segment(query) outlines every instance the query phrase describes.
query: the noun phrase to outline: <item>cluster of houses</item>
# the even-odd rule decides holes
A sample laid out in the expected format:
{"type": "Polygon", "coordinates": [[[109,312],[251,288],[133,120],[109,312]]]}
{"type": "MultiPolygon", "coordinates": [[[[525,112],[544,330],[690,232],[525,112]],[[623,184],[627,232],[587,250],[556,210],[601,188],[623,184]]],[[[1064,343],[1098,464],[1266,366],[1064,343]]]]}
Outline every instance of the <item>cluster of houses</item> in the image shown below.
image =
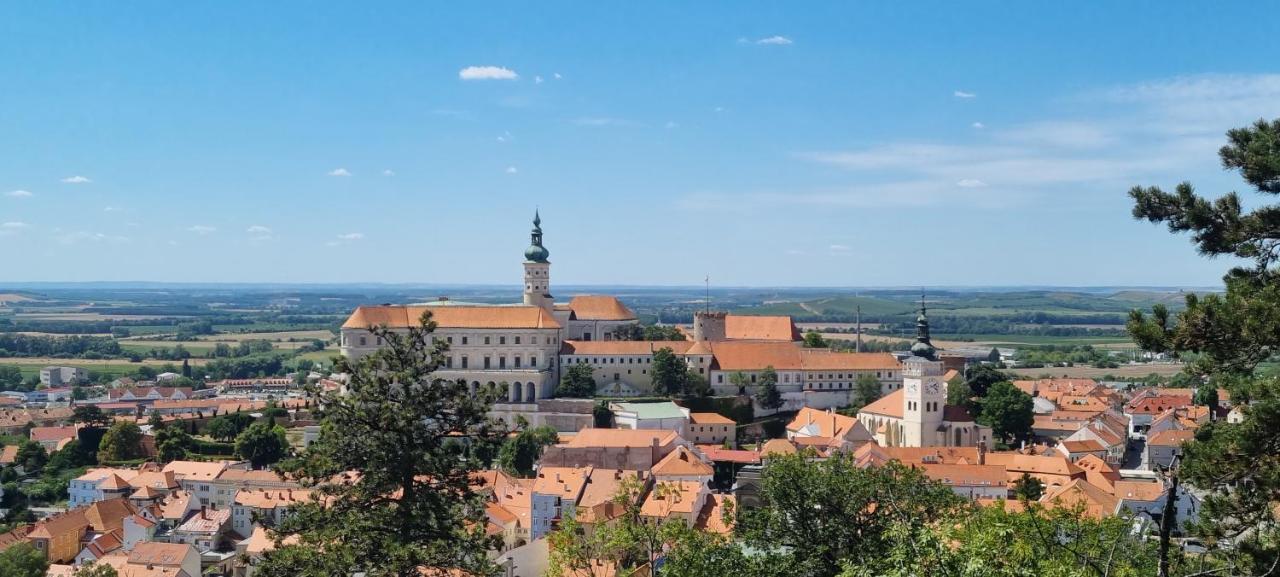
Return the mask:
{"type": "Polygon", "coordinates": [[[94,468],[69,482],[69,509],[0,536],[0,549],[25,541],[44,554],[51,565],[49,575],[72,575],[76,568],[91,563],[112,565],[120,575],[135,577],[196,577],[207,574],[251,576],[253,559],[272,545],[262,525],[280,522],[291,507],[310,498],[311,492],[271,471],[250,469],[246,463],[224,461],[212,462],[176,461],[163,465],[148,462],[136,468],[94,468]]]}

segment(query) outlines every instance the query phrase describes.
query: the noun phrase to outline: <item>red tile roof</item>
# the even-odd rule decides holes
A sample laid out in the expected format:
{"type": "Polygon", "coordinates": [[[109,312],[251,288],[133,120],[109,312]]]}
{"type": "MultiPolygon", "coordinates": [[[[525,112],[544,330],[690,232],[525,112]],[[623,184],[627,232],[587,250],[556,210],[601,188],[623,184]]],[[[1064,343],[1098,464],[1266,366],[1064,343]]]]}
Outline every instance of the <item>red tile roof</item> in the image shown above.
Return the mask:
{"type": "Polygon", "coordinates": [[[416,326],[423,312],[430,311],[434,322],[441,328],[481,328],[500,329],[504,328],[549,329],[562,327],[551,314],[541,307],[520,305],[510,306],[484,305],[412,306],[399,305],[359,306],[341,328],[358,328],[365,329],[384,325],[390,328],[405,328],[416,326]]]}

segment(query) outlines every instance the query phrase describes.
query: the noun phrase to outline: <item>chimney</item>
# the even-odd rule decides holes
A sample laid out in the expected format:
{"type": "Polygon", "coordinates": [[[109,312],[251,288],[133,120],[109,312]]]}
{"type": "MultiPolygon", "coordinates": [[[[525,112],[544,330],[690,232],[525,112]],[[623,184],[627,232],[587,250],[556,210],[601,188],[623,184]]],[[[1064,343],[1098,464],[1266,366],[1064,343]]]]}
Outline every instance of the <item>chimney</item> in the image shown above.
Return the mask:
{"type": "Polygon", "coordinates": [[[985,465],[986,453],[987,452],[986,445],[979,440],[978,449],[978,465],[985,465]]]}
{"type": "Polygon", "coordinates": [[[207,509],[206,505],[202,504],[201,506],[200,517],[202,519],[207,519],[207,509]]]}

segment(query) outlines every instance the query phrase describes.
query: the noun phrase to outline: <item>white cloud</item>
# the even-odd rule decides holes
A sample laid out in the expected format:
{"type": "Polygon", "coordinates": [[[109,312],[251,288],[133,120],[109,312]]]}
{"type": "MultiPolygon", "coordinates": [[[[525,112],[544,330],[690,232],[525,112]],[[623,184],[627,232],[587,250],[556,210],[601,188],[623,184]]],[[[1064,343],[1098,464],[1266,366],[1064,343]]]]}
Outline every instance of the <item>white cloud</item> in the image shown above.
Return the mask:
{"type": "Polygon", "coordinates": [[[778,35],[756,39],[755,44],[760,45],[789,45],[793,44],[793,41],[786,37],[778,35]]]}
{"type": "Polygon", "coordinates": [[[390,177],[391,176],[395,176],[396,173],[391,169],[385,169],[382,171],[382,175],[390,177]]]}
{"type": "Polygon", "coordinates": [[[15,190],[7,193],[6,192],[6,196],[17,198],[23,198],[32,197],[34,193],[24,190],[15,190]]]}
{"type": "Polygon", "coordinates": [[[504,170],[508,174],[516,174],[519,172],[518,171],[517,167],[513,166],[509,166],[504,170]]]}
{"type": "Polygon", "coordinates": [[[18,221],[10,221],[8,222],[0,223],[0,228],[9,229],[24,229],[29,226],[27,223],[18,221]]]}
{"type": "Polygon", "coordinates": [[[972,128],[977,129],[984,129],[985,125],[981,122],[973,122],[971,125],[972,128]]]}
{"type": "Polygon", "coordinates": [[[679,127],[678,123],[674,121],[667,121],[664,126],[668,129],[674,129],[679,127]]]}
{"type": "Polygon", "coordinates": [[[93,182],[88,178],[83,176],[75,175],[77,176],[72,176],[61,179],[61,182],[71,184],[80,184],[93,182]]]}
{"type": "Polygon", "coordinates": [[[962,179],[957,182],[956,185],[963,188],[976,188],[988,186],[983,180],[968,178],[966,179],[962,179]]]}
{"type": "Polygon", "coordinates": [[[544,81],[543,77],[539,75],[535,75],[534,80],[535,84],[540,84],[544,82],[544,81]]]}
{"type": "Polygon", "coordinates": [[[351,241],[360,240],[364,239],[364,234],[359,232],[352,232],[338,235],[338,240],[351,241]]]}
{"type": "Polygon", "coordinates": [[[828,249],[834,252],[841,252],[850,251],[851,247],[841,244],[831,244],[828,249]]]}
{"type": "Polygon", "coordinates": [[[246,232],[250,234],[255,234],[259,235],[266,234],[268,235],[272,233],[272,229],[266,226],[258,225],[254,225],[247,228],[246,232]]]}
{"type": "Polygon", "coordinates": [[[784,252],[788,255],[797,256],[805,254],[805,251],[797,249],[789,249],[784,252]]]}
{"type": "Polygon", "coordinates": [[[714,107],[713,111],[717,113],[722,113],[726,111],[726,108],[725,108],[721,106],[717,106],[715,107],[714,107]]]}
{"type": "Polygon", "coordinates": [[[977,96],[975,93],[967,92],[959,90],[955,90],[953,93],[953,97],[964,99],[971,99],[977,96]]]}
{"type": "Polygon", "coordinates": [[[580,117],[572,120],[573,123],[582,126],[627,126],[632,125],[635,123],[625,119],[610,117],[580,117]]]}
{"type": "Polygon", "coordinates": [[[344,168],[337,168],[327,173],[328,176],[339,177],[348,177],[353,176],[351,172],[344,168]]]}
{"type": "Polygon", "coordinates": [[[72,245],[84,242],[121,244],[130,242],[129,237],[84,231],[74,231],[55,237],[58,243],[66,245],[72,245]]]}
{"type": "Polygon", "coordinates": [[[514,71],[504,67],[492,66],[469,66],[459,71],[459,78],[463,80],[514,80],[518,78],[518,74],[514,71]]]}
{"type": "Polygon", "coordinates": [[[216,227],[205,225],[194,225],[187,228],[188,231],[194,233],[201,235],[206,235],[214,232],[217,230],[216,227]]]}
{"type": "Polygon", "coordinates": [[[561,74],[557,72],[558,73],[553,73],[553,78],[557,80],[559,80],[563,78],[561,74]]]}

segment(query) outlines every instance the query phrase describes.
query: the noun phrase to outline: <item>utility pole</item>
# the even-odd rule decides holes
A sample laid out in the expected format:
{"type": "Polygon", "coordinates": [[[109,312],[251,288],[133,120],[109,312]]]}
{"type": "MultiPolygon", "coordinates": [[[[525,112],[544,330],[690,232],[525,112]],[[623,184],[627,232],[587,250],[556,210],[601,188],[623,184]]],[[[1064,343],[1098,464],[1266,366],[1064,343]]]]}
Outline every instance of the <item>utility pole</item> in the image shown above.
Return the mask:
{"type": "Polygon", "coordinates": [[[860,353],[862,352],[862,329],[860,313],[860,305],[856,305],[856,339],[855,352],[860,353]]]}

